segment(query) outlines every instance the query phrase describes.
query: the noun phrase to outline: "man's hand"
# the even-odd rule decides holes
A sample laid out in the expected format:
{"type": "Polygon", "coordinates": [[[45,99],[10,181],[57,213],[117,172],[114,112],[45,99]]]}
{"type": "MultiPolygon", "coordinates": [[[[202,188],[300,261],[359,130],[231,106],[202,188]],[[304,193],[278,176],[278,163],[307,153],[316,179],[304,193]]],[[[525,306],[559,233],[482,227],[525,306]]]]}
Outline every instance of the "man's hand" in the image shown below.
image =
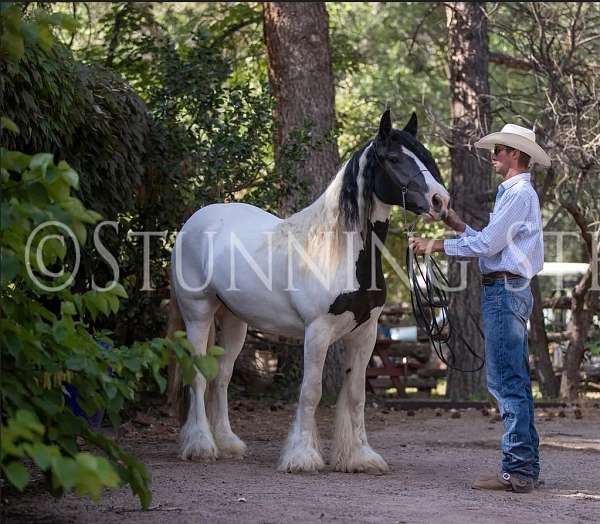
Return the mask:
{"type": "Polygon", "coordinates": [[[465,231],[466,225],[453,209],[449,207],[447,217],[442,221],[447,225],[455,231],[459,233],[463,233],[465,231]]]}
{"type": "Polygon", "coordinates": [[[437,252],[444,252],[444,240],[435,240],[413,237],[409,238],[409,246],[416,255],[431,254],[437,252]]]}

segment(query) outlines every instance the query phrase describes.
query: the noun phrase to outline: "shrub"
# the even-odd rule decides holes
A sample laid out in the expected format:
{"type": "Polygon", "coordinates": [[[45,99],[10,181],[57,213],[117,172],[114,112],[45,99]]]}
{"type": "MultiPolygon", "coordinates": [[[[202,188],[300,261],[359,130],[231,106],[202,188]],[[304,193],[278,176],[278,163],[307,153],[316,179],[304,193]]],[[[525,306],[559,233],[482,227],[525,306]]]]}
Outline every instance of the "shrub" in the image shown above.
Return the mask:
{"type": "Polygon", "coordinates": [[[55,164],[51,154],[30,155],[1,149],[1,228],[0,233],[1,267],[1,294],[0,343],[2,347],[0,385],[2,405],[2,442],[0,452],[2,473],[10,484],[21,490],[28,484],[30,477],[27,465],[31,462],[47,474],[51,491],[56,494],[73,489],[96,500],[100,497],[102,489],[128,483],[145,508],[150,504],[149,472],[139,461],[125,452],[111,439],[90,429],[82,418],[76,417],[65,404],[64,385],[73,384],[81,394],[80,406],[89,414],[103,408],[115,426],[119,424],[119,414],[126,401],[133,399],[142,374],[150,374],[163,392],[167,384],[160,371],[168,364],[169,351],[174,351],[184,372],[184,380],[190,382],[195,368],[210,379],[216,375],[218,348],[213,348],[208,356],[193,356],[190,344],[180,332],[174,341],[158,339],[105,350],[99,347],[98,340],[112,344],[107,332],[95,331],[93,326],[96,318],[119,314],[120,300],[127,296],[123,286],[114,282],[104,290],[92,289],[76,294],[68,285],[74,274],[63,267],[68,265],[67,246],[63,233],[66,226],[72,233],[72,240],[81,245],[86,243],[88,227],[101,219],[99,214],[86,208],[70,193],[78,187],[79,176],[65,161],[55,164]],[[33,235],[37,228],[42,228],[39,235],[33,235]],[[63,287],[52,292],[51,287],[63,287]]]}

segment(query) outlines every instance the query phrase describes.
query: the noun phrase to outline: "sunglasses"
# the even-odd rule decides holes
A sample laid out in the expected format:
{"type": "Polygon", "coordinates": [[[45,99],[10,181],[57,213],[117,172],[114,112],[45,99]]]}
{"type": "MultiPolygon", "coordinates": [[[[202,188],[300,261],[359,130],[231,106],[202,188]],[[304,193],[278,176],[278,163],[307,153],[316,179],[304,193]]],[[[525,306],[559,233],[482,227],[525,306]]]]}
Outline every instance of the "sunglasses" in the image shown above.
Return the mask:
{"type": "Polygon", "coordinates": [[[506,146],[500,145],[495,145],[493,151],[493,153],[496,157],[501,151],[505,150],[508,152],[512,150],[513,149],[506,146]]]}

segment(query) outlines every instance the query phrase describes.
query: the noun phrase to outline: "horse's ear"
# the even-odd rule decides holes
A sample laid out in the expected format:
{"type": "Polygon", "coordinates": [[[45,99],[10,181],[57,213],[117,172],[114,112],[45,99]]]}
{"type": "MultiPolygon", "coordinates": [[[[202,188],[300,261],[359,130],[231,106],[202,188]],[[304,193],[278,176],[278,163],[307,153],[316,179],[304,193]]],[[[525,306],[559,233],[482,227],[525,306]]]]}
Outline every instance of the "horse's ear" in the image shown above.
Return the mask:
{"type": "Polygon", "coordinates": [[[387,109],[383,114],[380,121],[379,130],[379,136],[382,141],[386,142],[391,134],[392,128],[390,109],[387,109]]]}
{"type": "Polygon", "coordinates": [[[408,122],[404,128],[404,130],[413,136],[416,137],[418,128],[418,125],[417,116],[415,112],[413,112],[408,122]]]}

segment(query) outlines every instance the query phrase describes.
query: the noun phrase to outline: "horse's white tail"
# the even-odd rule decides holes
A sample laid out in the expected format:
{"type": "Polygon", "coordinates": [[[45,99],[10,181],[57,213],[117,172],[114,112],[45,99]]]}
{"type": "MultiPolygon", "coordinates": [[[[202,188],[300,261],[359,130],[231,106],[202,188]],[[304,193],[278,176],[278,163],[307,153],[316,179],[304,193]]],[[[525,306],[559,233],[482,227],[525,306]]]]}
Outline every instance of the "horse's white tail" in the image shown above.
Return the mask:
{"type": "MultiPolygon", "coordinates": [[[[167,409],[172,417],[179,413],[180,421],[185,397],[181,377],[181,370],[174,353],[169,356],[168,381],[167,409]]],[[[176,331],[185,330],[185,325],[179,309],[175,292],[174,287],[171,283],[170,290],[169,312],[166,338],[173,339],[176,331]]]]}

